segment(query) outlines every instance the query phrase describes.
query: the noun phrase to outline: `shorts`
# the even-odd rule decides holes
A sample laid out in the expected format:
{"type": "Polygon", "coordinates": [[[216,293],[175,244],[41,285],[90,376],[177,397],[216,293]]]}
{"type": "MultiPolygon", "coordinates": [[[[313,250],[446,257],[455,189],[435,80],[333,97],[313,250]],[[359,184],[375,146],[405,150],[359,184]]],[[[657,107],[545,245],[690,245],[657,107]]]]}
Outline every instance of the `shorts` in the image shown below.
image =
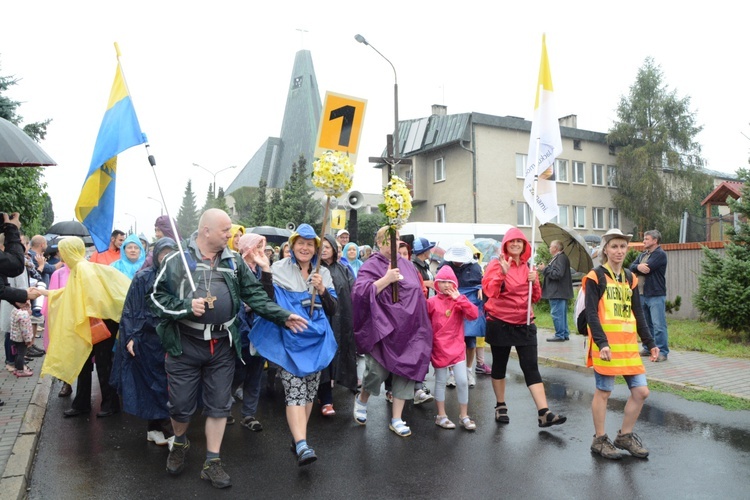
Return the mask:
{"type": "MultiPolygon", "coordinates": [[[[602,375],[594,371],[595,376],[596,388],[602,391],[611,392],[614,390],[615,382],[615,376],[602,375]]],[[[645,374],[638,374],[636,375],[624,375],[624,377],[629,389],[633,389],[635,387],[647,387],[647,380],[645,374]]]]}
{"type": "MultiPolygon", "coordinates": [[[[382,383],[388,378],[391,373],[369,354],[365,354],[365,370],[363,378],[362,389],[374,396],[379,396],[382,383]]],[[[415,382],[399,375],[393,374],[392,379],[392,393],[394,398],[406,400],[410,400],[414,399],[415,382]]]]}
{"type": "Polygon", "coordinates": [[[466,348],[470,349],[475,348],[476,348],[477,342],[477,337],[471,337],[465,336],[467,337],[464,337],[466,348]]]}
{"type": "Polygon", "coordinates": [[[179,356],[167,355],[165,365],[168,381],[169,400],[168,405],[170,416],[177,422],[188,423],[197,409],[199,389],[202,389],[203,415],[214,418],[229,417],[233,399],[231,393],[231,389],[235,365],[236,351],[231,345],[228,337],[208,341],[181,334],[183,353],[179,356]],[[212,353],[210,342],[214,342],[212,353]]]}
{"type": "Polygon", "coordinates": [[[312,404],[317,394],[320,381],[321,372],[316,372],[303,377],[296,376],[282,368],[280,371],[280,376],[285,392],[285,402],[287,406],[304,406],[307,404],[312,404]]]}

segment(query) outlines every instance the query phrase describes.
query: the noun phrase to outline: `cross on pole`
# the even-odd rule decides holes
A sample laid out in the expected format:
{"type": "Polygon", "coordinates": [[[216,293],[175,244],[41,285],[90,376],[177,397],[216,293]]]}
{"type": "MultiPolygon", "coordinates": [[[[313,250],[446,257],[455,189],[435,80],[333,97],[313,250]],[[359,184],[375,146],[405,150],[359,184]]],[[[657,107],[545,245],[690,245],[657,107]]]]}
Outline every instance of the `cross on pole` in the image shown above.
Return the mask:
{"type": "MultiPolygon", "coordinates": [[[[387,137],[387,146],[386,150],[387,156],[383,157],[369,157],[368,160],[373,163],[386,164],[388,169],[388,180],[391,180],[393,173],[393,167],[397,165],[411,165],[413,160],[405,158],[400,158],[398,148],[394,148],[394,137],[390,133],[387,137]]],[[[395,231],[389,232],[390,238],[390,254],[391,268],[397,267],[397,254],[396,235],[395,231]]],[[[393,288],[393,302],[398,302],[398,288],[396,283],[393,288]]]]}

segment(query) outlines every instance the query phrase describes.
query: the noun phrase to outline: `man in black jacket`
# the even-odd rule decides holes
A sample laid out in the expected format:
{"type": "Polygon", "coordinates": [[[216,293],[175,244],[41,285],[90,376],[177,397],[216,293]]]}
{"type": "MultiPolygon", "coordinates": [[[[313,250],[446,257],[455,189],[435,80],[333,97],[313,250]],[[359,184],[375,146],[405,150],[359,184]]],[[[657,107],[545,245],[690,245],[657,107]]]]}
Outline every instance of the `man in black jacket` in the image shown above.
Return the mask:
{"type": "Polygon", "coordinates": [[[19,215],[17,212],[10,215],[2,212],[3,224],[2,229],[5,237],[4,246],[4,251],[0,250],[0,299],[13,303],[23,303],[29,300],[33,300],[41,295],[36,288],[30,288],[27,290],[9,287],[7,283],[7,278],[17,276],[25,271],[25,249],[20,238],[20,226],[19,215]]]}
{"type": "Polygon", "coordinates": [[[555,240],[550,245],[550,251],[553,257],[548,265],[540,264],[537,270],[541,272],[544,279],[542,286],[542,298],[549,301],[551,314],[556,331],[555,336],[547,339],[548,342],[563,342],[569,340],[569,329],[567,319],[567,301],[573,298],[573,290],[569,258],[562,252],[563,246],[559,240],[555,240]]]}

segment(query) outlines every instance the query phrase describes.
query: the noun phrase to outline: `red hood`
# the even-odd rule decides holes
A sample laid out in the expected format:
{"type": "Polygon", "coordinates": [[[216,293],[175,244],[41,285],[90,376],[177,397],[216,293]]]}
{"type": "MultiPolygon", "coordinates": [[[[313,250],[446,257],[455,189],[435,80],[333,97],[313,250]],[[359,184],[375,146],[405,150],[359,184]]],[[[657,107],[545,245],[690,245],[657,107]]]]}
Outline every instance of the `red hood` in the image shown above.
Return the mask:
{"type": "Polygon", "coordinates": [[[522,264],[528,261],[531,255],[531,251],[530,244],[523,232],[519,229],[515,227],[511,227],[505,234],[502,241],[502,253],[506,260],[509,255],[506,246],[509,241],[516,239],[521,239],[525,242],[524,249],[520,258],[522,264]]]}
{"type": "MultiPolygon", "coordinates": [[[[442,281],[449,281],[453,283],[456,289],[458,289],[458,281],[454,271],[453,270],[450,265],[443,265],[438,272],[435,278],[435,282],[442,281]]],[[[439,292],[439,289],[436,285],[435,289],[439,292]]]]}

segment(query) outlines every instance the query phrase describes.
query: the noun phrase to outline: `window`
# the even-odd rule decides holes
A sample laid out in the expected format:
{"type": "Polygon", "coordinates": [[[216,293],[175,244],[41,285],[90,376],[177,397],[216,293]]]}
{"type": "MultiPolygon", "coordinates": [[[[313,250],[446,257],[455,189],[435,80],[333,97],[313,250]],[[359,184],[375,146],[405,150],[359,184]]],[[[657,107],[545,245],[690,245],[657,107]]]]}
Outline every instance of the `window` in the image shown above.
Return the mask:
{"type": "Polygon", "coordinates": [[[515,157],[516,171],[516,178],[525,178],[525,172],[527,161],[527,154],[519,154],[517,153],[515,157]]]}
{"type": "Polygon", "coordinates": [[[445,181],[446,178],[444,160],[442,157],[434,160],[434,176],[435,182],[440,182],[445,181]]]}
{"type": "Polygon", "coordinates": [[[568,205],[558,205],[558,215],[551,221],[564,226],[569,226],[568,205]]]}
{"type": "Polygon", "coordinates": [[[557,159],[555,162],[555,174],[557,182],[569,182],[568,175],[568,161],[563,159],[557,159]]]}
{"type": "Polygon", "coordinates": [[[586,207],[582,206],[573,206],[573,228],[585,228],[585,223],[586,219],[585,215],[586,207]]]}
{"type": "Polygon", "coordinates": [[[619,210],[615,208],[610,208],[609,211],[609,228],[612,229],[618,229],[619,227],[619,210]]]}
{"type": "Polygon", "coordinates": [[[604,186],[604,165],[600,164],[592,164],[592,184],[596,186],[604,186]]]}
{"type": "Polygon", "coordinates": [[[575,140],[573,141],[574,145],[574,149],[577,150],[582,150],[581,141],[582,140],[575,140]]]}
{"type": "Polygon", "coordinates": [[[607,165],[607,186],[613,188],[617,188],[617,171],[616,166],[612,165],[607,165]]]}
{"type": "Polygon", "coordinates": [[[530,208],[528,204],[524,202],[516,202],[517,210],[517,226],[531,226],[532,220],[532,214],[530,208]]]}
{"type": "Polygon", "coordinates": [[[585,184],[585,163],[583,162],[573,161],[573,182],[579,184],[585,184]]]}
{"type": "Polygon", "coordinates": [[[594,207],[592,210],[592,225],[593,229],[604,229],[604,215],[605,213],[604,208],[600,208],[594,207]]]}
{"type": "Polygon", "coordinates": [[[435,208],[435,221],[438,222],[442,223],[446,222],[446,207],[445,203],[440,205],[436,205],[435,208]]]}

